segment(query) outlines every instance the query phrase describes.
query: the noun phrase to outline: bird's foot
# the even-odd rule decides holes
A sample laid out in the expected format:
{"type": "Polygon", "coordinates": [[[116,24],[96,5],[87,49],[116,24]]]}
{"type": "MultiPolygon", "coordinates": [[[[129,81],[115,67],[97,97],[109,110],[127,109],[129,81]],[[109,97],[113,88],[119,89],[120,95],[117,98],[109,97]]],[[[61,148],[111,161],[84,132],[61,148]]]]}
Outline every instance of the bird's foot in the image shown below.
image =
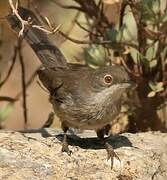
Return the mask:
{"type": "Polygon", "coordinates": [[[64,136],[62,144],[62,152],[65,152],[70,156],[72,152],[69,148],[68,145],[67,139],[67,135],[65,133],[64,136]]]}
{"type": "Polygon", "coordinates": [[[111,159],[111,170],[113,167],[114,157],[121,162],[120,158],[118,156],[114,151],[113,147],[108,143],[106,141],[105,146],[107,152],[108,158],[107,157],[108,160],[111,159]]]}

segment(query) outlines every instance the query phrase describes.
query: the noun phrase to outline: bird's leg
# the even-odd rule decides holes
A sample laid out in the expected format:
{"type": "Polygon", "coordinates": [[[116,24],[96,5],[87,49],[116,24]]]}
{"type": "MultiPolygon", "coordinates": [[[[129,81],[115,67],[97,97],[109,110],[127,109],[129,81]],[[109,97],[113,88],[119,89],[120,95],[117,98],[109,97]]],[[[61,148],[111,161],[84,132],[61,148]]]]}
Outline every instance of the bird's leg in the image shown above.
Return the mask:
{"type": "Polygon", "coordinates": [[[105,141],[104,135],[107,134],[108,136],[108,129],[109,131],[108,125],[103,128],[96,131],[98,137],[101,139],[102,143],[104,146],[107,152],[107,156],[108,156],[107,158],[108,160],[111,159],[111,168],[112,170],[113,166],[114,157],[120,161],[120,159],[116,153],[115,153],[113,148],[107,141],[106,139],[105,141]]]}
{"type": "Polygon", "coordinates": [[[66,126],[64,122],[62,122],[62,125],[61,125],[64,132],[64,135],[62,143],[62,152],[65,152],[69,155],[71,155],[71,152],[73,152],[69,149],[67,139],[67,132],[69,128],[66,126]]]}
{"type": "Polygon", "coordinates": [[[115,152],[113,148],[109,143],[105,141],[105,148],[107,152],[107,156],[109,156],[107,158],[108,160],[111,159],[111,170],[113,167],[114,157],[120,161],[120,158],[119,157],[115,152]]]}

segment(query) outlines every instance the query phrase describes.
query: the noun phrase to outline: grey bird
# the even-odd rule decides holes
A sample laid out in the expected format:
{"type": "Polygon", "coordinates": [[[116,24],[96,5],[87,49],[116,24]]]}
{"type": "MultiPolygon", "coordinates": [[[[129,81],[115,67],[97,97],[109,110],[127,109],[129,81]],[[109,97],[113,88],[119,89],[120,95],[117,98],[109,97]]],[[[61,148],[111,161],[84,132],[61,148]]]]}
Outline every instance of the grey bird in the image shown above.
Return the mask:
{"type": "MultiPolygon", "coordinates": [[[[41,25],[40,21],[36,17],[33,12],[25,8],[19,7],[18,12],[22,19],[31,23],[24,26],[23,37],[33,49],[44,67],[44,68],[38,71],[38,75],[40,80],[44,86],[49,91],[50,97],[49,99],[53,106],[53,108],[56,114],[60,119],[64,133],[64,137],[62,145],[62,151],[66,151],[69,155],[71,152],[68,147],[66,132],[70,127],[83,130],[95,130],[99,138],[101,138],[103,143],[107,150],[108,156],[112,161],[114,156],[119,159],[115,152],[113,150],[111,145],[104,139],[104,135],[108,134],[108,129],[113,120],[117,117],[120,111],[122,100],[122,96],[125,91],[131,87],[131,80],[128,74],[122,66],[118,65],[113,65],[101,67],[97,69],[93,69],[85,65],[81,65],[69,63],[60,51],[52,42],[46,34],[46,33],[32,26],[35,25],[41,25]]],[[[19,19],[13,14],[11,14],[6,18],[14,31],[19,32],[21,28],[21,24],[19,19]]]]}

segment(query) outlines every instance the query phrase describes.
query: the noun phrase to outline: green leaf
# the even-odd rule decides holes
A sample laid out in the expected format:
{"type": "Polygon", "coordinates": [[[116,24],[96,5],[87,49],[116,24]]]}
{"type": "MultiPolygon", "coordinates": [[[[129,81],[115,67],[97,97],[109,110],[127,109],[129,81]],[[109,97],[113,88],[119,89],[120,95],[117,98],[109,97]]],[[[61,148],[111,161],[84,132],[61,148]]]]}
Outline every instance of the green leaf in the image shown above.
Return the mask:
{"type": "Polygon", "coordinates": [[[142,17],[142,21],[146,22],[150,22],[154,24],[156,20],[155,13],[153,10],[153,1],[155,0],[141,0],[140,5],[140,10],[142,17]]]}
{"type": "Polygon", "coordinates": [[[147,97],[153,97],[157,94],[153,91],[152,91],[148,93],[147,97]]]}
{"type": "Polygon", "coordinates": [[[167,10],[161,18],[161,22],[166,22],[167,20],[167,10]]]}
{"type": "Polygon", "coordinates": [[[153,61],[149,62],[149,66],[150,68],[154,68],[157,64],[157,60],[151,60],[153,61]]]}
{"type": "Polygon", "coordinates": [[[162,87],[156,90],[158,91],[155,92],[160,92],[164,91],[164,87],[162,87]]]}
{"type": "MultiPolygon", "coordinates": [[[[146,62],[145,62],[148,67],[151,68],[155,67],[157,65],[156,52],[157,54],[158,44],[159,42],[158,41],[155,43],[147,49],[145,56],[145,61],[148,61],[146,62]]],[[[151,39],[150,41],[149,39],[150,43],[151,45],[152,43],[151,39]]]]}
{"type": "Polygon", "coordinates": [[[107,34],[107,39],[108,39],[114,43],[121,43],[123,41],[124,37],[123,38],[124,34],[124,31],[126,27],[125,26],[124,24],[122,27],[121,26],[119,30],[113,29],[108,30],[106,36],[107,34]]]}
{"type": "Polygon", "coordinates": [[[136,44],[137,44],[137,27],[136,22],[131,9],[130,6],[127,6],[125,10],[125,12],[123,18],[123,25],[122,29],[123,39],[124,42],[130,41],[136,44]]]}
{"type": "Polygon", "coordinates": [[[156,91],[156,83],[155,83],[151,81],[149,82],[149,86],[155,93],[156,91]]]}
{"type": "Polygon", "coordinates": [[[164,90],[163,83],[164,82],[154,82],[150,81],[149,83],[149,87],[156,93],[156,92],[160,92],[164,90]]]}
{"type": "Polygon", "coordinates": [[[152,9],[156,15],[157,14],[158,14],[160,10],[160,0],[152,0],[152,9]]]}
{"type": "Polygon", "coordinates": [[[167,46],[162,50],[161,55],[161,57],[164,61],[167,56],[167,46]]]}
{"type": "Polygon", "coordinates": [[[124,30],[127,28],[125,27],[127,26],[123,25],[118,32],[116,38],[116,42],[122,42],[124,37],[124,30]]]}
{"type": "Polygon", "coordinates": [[[151,61],[154,57],[154,47],[152,46],[148,48],[146,52],[146,55],[145,56],[148,61],[151,61]]]}
{"type": "Polygon", "coordinates": [[[105,65],[106,61],[104,60],[106,60],[106,56],[104,47],[100,45],[92,45],[89,47],[84,49],[84,56],[86,61],[88,65],[97,66],[101,66],[105,65]]]}
{"type": "Polygon", "coordinates": [[[156,92],[160,92],[164,90],[163,83],[164,82],[158,82],[156,88],[156,92]]]}
{"type": "Polygon", "coordinates": [[[139,55],[140,57],[139,52],[139,51],[134,48],[131,47],[130,50],[130,54],[135,64],[137,64],[139,59],[139,55]]]}
{"type": "Polygon", "coordinates": [[[130,54],[133,59],[134,63],[136,63],[136,64],[140,61],[142,61],[144,65],[148,66],[148,62],[145,56],[142,55],[137,49],[130,47],[130,54]]]}
{"type": "Polygon", "coordinates": [[[112,41],[114,43],[119,42],[117,37],[118,35],[118,31],[116,29],[112,28],[113,29],[108,29],[106,32],[106,36],[108,40],[112,41]]]}

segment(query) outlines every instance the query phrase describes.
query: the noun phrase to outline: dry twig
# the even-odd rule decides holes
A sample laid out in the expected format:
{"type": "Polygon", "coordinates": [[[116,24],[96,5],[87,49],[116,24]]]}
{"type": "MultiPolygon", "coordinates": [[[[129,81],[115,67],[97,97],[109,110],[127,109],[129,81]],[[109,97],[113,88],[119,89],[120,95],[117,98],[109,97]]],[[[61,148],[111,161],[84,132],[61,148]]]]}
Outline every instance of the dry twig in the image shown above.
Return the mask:
{"type": "Polygon", "coordinates": [[[138,49],[138,46],[134,44],[130,43],[126,42],[128,43],[116,43],[112,41],[108,40],[95,40],[97,41],[93,40],[95,41],[84,40],[80,40],[72,38],[68,36],[64,33],[61,31],[59,31],[59,35],[60,34],[67,39],[75,43],[80,44],[96,44],[105,45],[109,44],[116,45],[121,45],[122,47],[124,46],[128,46],[132,47],[136,49],[138,49]]]}
{"type": "Polygon", "coordinates": [[[16,99],[11,97],[5,96],[0,96],[0,101],[7,101],[11,103],[15,102],[16,101],[18,100],[16,99]]]}
{"type": "Polygon", "coordinates": [[[49,30],[41,26],[37,25],[32,25],[32,23],[28,21],[23,20],[19,14],[17,9],[18,7],[18,3],[16,3],[16,8],[14,5],[12,0],[9,0],[9,4],[11,8],[13,13],[19,20],[21,24],[21,29],[19,33],[19,36],[22,36],[26,25],[28,25],[32,27],[40,30],[48,34],[52,34],[56,33],[59,29],[61,25],[59,25],[56,27],[51,26],[51,24],[48,18],[46,17],[45,16],[47,23],[48,21],[48,25],[50,29],[49,30]]]}
{"type": "Polygon", "coordinates": [[[0,87],[1,87],[6,83],[10,76],[16,61],[17,54],[18,48],[16,45],[14,48],[14,54],[12,59],[12,63],[10,67],[6,76],[2,82],[0,82],[0,87]]]}
{"type": "Polygon", "coordinates": [[[18,40],[18,52],[19,58],[21,69],[22,88],[23,104],[23,109],[25,128],[26,128],[28,120],[27,111],[27,106],[26,91],[26,85],[25,70],[25,66],[22,53],[22,40],[18,40]]]}

